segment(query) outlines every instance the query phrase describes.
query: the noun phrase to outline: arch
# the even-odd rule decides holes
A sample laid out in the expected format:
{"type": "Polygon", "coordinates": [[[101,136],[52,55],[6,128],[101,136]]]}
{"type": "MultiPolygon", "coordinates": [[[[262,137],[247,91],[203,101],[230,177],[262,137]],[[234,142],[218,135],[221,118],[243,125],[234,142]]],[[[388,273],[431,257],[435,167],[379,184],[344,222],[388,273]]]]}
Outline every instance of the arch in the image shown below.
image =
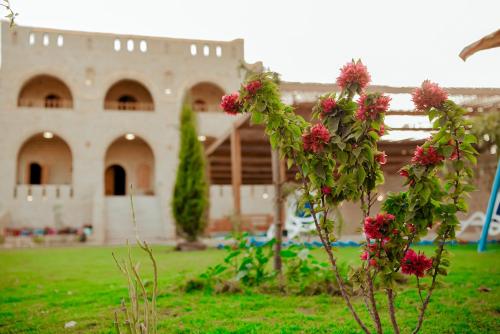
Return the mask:
{"type": "Polygon", "coordinates": [[[121,196],[126,194],[126,171],[120,164],[114,164],[106,168],[105,173],[105,195],[110,196],[121,196]]]}
{"type": "Polygon", "coordinates": [[[208,81],[204,81],[196,84],[191,87],[188,93],[189,98],[191,102],[193,110],[198,112],[215,111],[219,111],[219,104],[222,97],[225,93],[223,89],[218,85],[208,81]]]}
{"type": "Polygon", "coordinates": [[[105,195],[125,195],[128,193],[129,185],[132,184],[134,188],[134,193],[140,195],[154,195],[154,175],[155,157],[150,145],[146,141],[140,137],[135,135],[128,134],[119,137],[112,142],[107,148],[104,160],[105,173],[104,177],[105,189],[105,195]],[[123,193],[116,193],[115,189],[116,183],[120,180],[116,178],[119,171],[114,166],[118,166],[123,169],[125,177],[125,189],[123,193]]]}
{"type": "Polygon", "coordinates": [[[23,107],[57,108],[73,108],[73,97],[68,85],[60,79],[54,76],[45,74],[40,74],[30,78],[24,83],[18,95],[18,106],[23,107]]]}
{"type": "Polygon", "coordinates": [[[105,96],[104,103],[104,109],[109,110],[131,110],[154,111],[154,102],[151,94],[147,87],[138,81],[130,79],[122,79],[112,85],[108,90],[105,96]]]}
{"type": "Polygon", "coordinates": [[[72,153],[70,148],[65,140],[51,132],[45,132],[36,134],[27,139],[21,146],[18,152],[17,159],[17,184],[72,184],[72,153]]]}

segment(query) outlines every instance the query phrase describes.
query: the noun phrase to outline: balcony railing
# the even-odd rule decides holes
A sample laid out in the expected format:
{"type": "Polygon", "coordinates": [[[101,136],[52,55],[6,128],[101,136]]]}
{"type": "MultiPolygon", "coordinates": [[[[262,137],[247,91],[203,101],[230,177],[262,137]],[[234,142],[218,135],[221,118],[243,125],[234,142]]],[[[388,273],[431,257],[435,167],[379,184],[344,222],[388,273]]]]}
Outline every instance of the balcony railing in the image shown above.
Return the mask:
{"type": "Polygon", "coordinates": [[[21,200],[32,201],[50,200],[57,199],[69,199],[73,197],[73,189],[71,185],[65,184],[56,184],[38,185],[20,184],[15,187],[14,192],[14,197],[21,200]]]}
{"type": "Polygon", "coordinates": [[[154,109],[154,104],[151,102],[130,102],[110,101],[105,101],[104,108],[108,110],[114,110],[135,111],[135,110],[142,111],[153,111],[154,109]]]}
{"type": "Polygon", "coordinates": [[[65,99],[40,99],[26,98],[22,98],[18,100],[18,106],[23,107],[46,108],[73,108],[73,101],[65,99]]]}

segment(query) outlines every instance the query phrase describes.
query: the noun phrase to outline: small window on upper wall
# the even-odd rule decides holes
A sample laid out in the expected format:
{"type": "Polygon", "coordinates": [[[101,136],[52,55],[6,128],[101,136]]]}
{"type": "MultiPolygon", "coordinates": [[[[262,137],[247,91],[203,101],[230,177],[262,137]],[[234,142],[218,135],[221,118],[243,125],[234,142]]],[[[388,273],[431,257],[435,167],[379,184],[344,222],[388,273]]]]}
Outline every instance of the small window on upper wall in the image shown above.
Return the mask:
{"type": "Polygon", "coordinates": [[[139,48],[141,52],[145,53],[147,50],[147,42],[145,40],[141,40],[139,44],[139,48]]]}
{"type": "Polygon", "coordinates": [[[36,40],[35,34],[34,33],[30,33],[29,36],[29,45],[34,45],[36,40]]]}
{"type": "Polygon", "coordinates": [[[130,39],[127,42],[127,49],[130,53],[131,52],[134,50],[134,41],[130,39]]]}
{"type": "Polygon", "coordinates": [[[116,51],[120,51],[121,49],[121,41],[119,39],[115,39],[114,42],[114,50],[116,51]]]}
{"type": "Polygon", "coordinates": [[[210,49],[208,45],[205,45],[203,48],[203,52],[204,56],[209,56],[210,52],[210,49]]]}
{"type": "Polygon", "coordinates": [[[64,37],[62,35],[58,35],[57,40],[57,45],[58,47],[62,47],[64,44],[64,37]]]}
{"type": "Polygon", "coordinates": [[[197,46],[194,44],[193,43],[190,47],[190,51],[192,56],[198,55],[197,54],[197,46]]]}
{"type": "Polygon", "coordinates": [[[44,34],[43,37],[42,42],[44,46],[48,46],[50,41],[49,36],[48,34],[44,34]]]}
{"type": "Polygon", "coordinates": [[[222,55],[222,48],[221,46],[217,46],[216,49],[216,55],[217,57],[221,57],[222,55]]]}

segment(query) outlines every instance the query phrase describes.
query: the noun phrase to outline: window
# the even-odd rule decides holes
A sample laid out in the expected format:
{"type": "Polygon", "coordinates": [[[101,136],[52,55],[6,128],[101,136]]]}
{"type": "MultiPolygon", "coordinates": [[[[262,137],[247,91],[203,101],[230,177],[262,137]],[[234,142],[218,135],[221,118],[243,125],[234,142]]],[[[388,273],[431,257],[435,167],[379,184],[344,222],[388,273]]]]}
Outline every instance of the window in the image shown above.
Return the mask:
{"type": "Polygon", "coordinates": [[[29,34],[29,45],[34,45],[36,40],[36,37],[34,33],[33,32],[29,34]]]}
{"type": "Polygon", "coordinates": [[[48,108],[60,108],[61,106],[61,99],[58,95],[52,94],[50,94],[45,97],[45,107],[48,108]]]}
{"type": "Polygon", "coordinates": [[[141,40],[139,44],[139,47],[140,51],[144,53],[147,52],[147,42],[145,40],[141,40]]]}
{"type": "Polygon", "coordinates": [[[194,44],[193,43],[190,47],[190,51],[192,56],[198,55],[197,54],[197,46],[194,44]]]}
{"type": "Polygon", "coordinates": [[[127,42],[127,49],[130,53],[131,52],[134,50],[134,41],[130,39],[127,42]]]}
{"type": "Polygon", "coordinates": [[[217,46],[216,49],[216,56],[220,58],[222,55],[222,48],[221,46],[217,46]]]}
{"type": "Polygon", "coordinates": [[[201,99],[196,99],[194,102],[193,107],[194,111],[207,111],[207,105],[206,101],[205,101],[201,99]]]}
{"type": "Polygon", "coordinates": [[[50,41],[49,36],[48,34],[44,34],[43,37],[42,42],[44,46],[48,46],[50,41]]]}
{"type": "Polygon", "coordinates": [[[57,45],[58,47],[62,47],[64,44],[64,37],[62,35],[58,35],[57,38],[57,45]]]}
{"type": "Polygon", "coordinates": [[[119,39],[115,39],[114,42],[114,50],[116,51],[120,51],[121,49],[121,41],[119,39]]]}
{"type": "Polygon", "coordinates": [[[203,48],[203,52],[204,56],[209,56],[210,52],[210,49],[208,45],[205,45],[203,48]]]}

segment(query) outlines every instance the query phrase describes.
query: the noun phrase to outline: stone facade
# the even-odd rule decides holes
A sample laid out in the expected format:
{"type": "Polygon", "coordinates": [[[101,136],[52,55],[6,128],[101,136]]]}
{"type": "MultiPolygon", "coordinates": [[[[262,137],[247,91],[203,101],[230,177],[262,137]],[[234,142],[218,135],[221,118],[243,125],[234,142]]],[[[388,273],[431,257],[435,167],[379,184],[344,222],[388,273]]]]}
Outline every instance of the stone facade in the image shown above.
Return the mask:
{"type": "Polygon", "coordinates": [[[199,134],[208,137],[216,137],[228,130],[234,120],[217,111],[216,106],[222,94],[237,89],[241,80],[240,64],[245,61],[243,40],[225,41],[206,41],[80,32],[24,27],[9,30],[7,22],[2,22],[0,52],[0,176],[0,216],[9,216],[7,224],[14,227],[79,226],[93,224],[97,241],[108,242],[133,235],[128,196],[118,196],[124,186],[122,182],[135,184],[136,207],[141,233],[146,239],[161,241],[174,237],[174,225],[170,210],[171,195],[176,173],[179,139],[179,114],[184,100],[188,95],[198,111],[199,134]]]}

